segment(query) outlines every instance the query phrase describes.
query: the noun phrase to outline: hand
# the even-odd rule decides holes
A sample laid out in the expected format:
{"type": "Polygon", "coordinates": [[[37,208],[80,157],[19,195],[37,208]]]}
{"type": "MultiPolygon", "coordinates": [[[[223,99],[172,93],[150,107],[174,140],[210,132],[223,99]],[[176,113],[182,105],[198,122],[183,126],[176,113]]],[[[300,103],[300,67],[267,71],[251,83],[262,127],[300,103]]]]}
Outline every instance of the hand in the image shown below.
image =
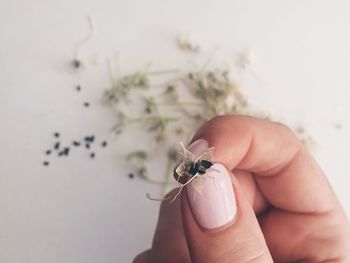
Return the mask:
{"type": "MultiPolygon", "coordinates": [[[[350,230],[348,221],[343,210],[322,171],[309,153],[288,128],[280,124],[254,118],[241,116],[219,116],[206,123],[194,136],[190,151],[197,154],[209,145],[215,147],[213,165],[201,180],[205,180],[201,194],[197,193],[191,184],[187,186],[178,199],[170,205],[168,201],[164,201],[161,206],[158,224],[155,232],[152,248],[139,255],[133,262],[137,263],[176,262],[192,263],[260,262],[350,262],[350,230]]],[[[174,195],[175,190],[169,194],[174,195]]]]}

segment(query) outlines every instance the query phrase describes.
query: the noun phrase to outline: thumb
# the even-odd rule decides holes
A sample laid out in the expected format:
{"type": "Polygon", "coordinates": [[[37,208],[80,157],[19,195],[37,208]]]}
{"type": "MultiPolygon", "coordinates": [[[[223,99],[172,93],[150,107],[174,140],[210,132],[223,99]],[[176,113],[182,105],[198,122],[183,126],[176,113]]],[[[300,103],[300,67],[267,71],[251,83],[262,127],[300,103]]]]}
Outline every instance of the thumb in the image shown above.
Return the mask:
{"type": "Polygon", "coordinates": [[[222,164],[214,163],[211,168],[207,170],[206,174],[199,176],[197,180],[186,186],[186,193],[182,194],[181,207],[184,231],[192,262],[196,263],[237,262],[235,263],[252,262],[273,262],[251,204],[249,203],[241,189],[237,180],[232,175],[222,164]]]}

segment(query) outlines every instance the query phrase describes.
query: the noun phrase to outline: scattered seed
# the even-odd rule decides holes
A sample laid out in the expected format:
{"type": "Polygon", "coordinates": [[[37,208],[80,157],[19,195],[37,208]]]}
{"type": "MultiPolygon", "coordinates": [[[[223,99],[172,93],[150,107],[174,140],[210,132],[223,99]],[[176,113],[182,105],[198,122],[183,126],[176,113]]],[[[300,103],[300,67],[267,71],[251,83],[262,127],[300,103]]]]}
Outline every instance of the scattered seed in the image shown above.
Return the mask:
{"type": "Polygon", "coordinates": [[[82,86],[78,85],[77,84],[76,89],[78,92],[81,91],[81,87],[82,86]]]}
{"type": "Polygon", "coordinates": [[[60,148],[60,142],[56,142],[54,146],[54,149],[57,150],[60,148]]]}
{"type": "Polygon", "coordinates": [[[134,178],[134,174],[133,173],[129,173],[128,176],[131,180],[132,179],[134,178]]]}
{"type": "Polygon", "coordinates": [[[102,147],[106,147],[107,145],[107,141],[103,141],[101,144],[102,147]]]}
{"type": "Polygon", "coordinates": [[[45,166],[49,166],[50,163],[48,161],[44,161],[43,164],[45,166]]]}
{"type": "Polygon", "coordinates": [[[57,139],[58,138],[60,137],[60,134],[57,132],[55,132],[54,135],[57,139]]]}
{"type": "Polygon", "coordinates": [[[149,114],[152,112],[151,107],[147,106],[145,109],[145,112],[149,114]]]}
{"type": "Polygon", "coordinates": [[[58,154],[59,157],[64,156],[62,155],[67,156],[68,156],[70,151],[70,148],[69,147],[65,147],[65,148],[61,150],[58,154]]]}
{"type": "Polygon", "coordinates": [[[72,62],[72,66],[77,69],[81,67],[81,61],[77,59],[74,59],[72,62]]]}
{"type": "Polygon", "coordinates": [[[95,139],[95,136],[93,135],[89,136],[84,137],[85,142],[88,143],[93,143],[95,139]]]}
{"type": "Polygon", "coordinates": [[[51,154],[51,150],[47,150],[45,153],[47,154],[45,155],[50,155],[51,154]]]}
{"type": "Polygon", "coordinates": [[[90,103],[88,102],[84,102],[84,106],[87,107],[91,106],[90,105],[90,103]]]}
{"type": "Polygon", "coordinates": [[[73,141],[72,145],[73,144],[75,146],[80,146],[81,144],[81,143],[77,141],[73,141]]]}
{"type": "Polygon", "coordinates": [[[86,143],[85,146],[87,149],[90,149],[90,144],[88,143],[86,143]]]}
{"type": "Polygon", "coordinates": [[[93,151],[91,154],[90,152],[90,156],[92,159],[95,158],[95,153],[93,151]]]}
{"type": "Polygon", "coordinates": [[[69,147],[65,147],[63,150],[63,154],[67,156],[69,155],[70,149],[69,147]]]}

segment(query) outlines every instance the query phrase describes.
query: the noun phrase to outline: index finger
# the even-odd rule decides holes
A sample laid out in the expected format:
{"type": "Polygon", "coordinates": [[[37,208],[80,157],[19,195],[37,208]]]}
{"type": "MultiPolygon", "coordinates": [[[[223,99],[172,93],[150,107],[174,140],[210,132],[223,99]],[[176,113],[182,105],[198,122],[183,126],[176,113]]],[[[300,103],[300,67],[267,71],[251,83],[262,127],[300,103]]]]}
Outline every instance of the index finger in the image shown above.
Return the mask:
{"type": "Polygon", "coordinates": [[[254,174],[256,182],[262,193],[270,204],[277,208],[293,212],[310,213],[323,213],[331,210],[337,205],[337,200],[323,172],[311,155],[291,131],[291,130],[282,124],[256,118],[244,116],[228,115],[230,116],[218,116],[206,123],[194,136],[193,141],[197,139],[203,139],[207,141],[210,147],[215,146],[213,161],[224,164],[229,170],[238,169],[250,171],[254,174]]]}

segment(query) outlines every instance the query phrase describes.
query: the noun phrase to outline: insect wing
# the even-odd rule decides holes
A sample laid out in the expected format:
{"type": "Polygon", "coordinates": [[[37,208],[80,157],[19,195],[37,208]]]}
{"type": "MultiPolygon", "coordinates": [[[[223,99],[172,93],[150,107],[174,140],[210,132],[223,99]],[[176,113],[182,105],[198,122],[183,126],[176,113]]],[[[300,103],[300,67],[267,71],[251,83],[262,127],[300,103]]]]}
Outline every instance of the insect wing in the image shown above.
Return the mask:
{"type": "Polygon", "coordinates": [[[191,183],[192,186],[196,192],[197,193],[201,195],[202,193],[203,188],[206,181],[205,175],[201,176],[197,176],[191,183]]]}
{"type": "Polygon", "coordinates": [[[183,143],[181,142],[179,142],[181,146],[183,152],[179,152],[180,155],[182,155],[183,161],[187,161],[185,160],[187,159],[192,162],[196,159],[195,158],[194,154],[187,150],[183,143]]]}
{"type": "Polygon", "coordinates": [[[200,160],[204,160],[211,161],[215,147],[210,147],[201,154],[195,159],[195,162],[198,162],[200,160]]]}

